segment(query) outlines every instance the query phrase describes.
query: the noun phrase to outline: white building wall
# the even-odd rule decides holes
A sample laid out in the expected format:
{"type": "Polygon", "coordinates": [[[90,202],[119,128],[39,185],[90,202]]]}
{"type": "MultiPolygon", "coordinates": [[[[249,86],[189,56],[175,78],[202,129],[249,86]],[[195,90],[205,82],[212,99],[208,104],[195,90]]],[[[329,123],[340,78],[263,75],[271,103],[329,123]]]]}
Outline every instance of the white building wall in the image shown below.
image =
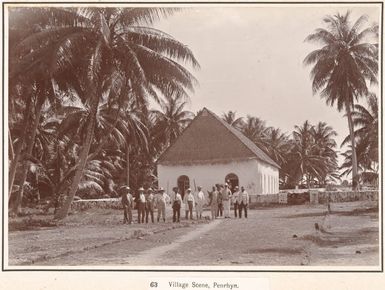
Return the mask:
{"type": "Polygon", "coordinates": [[[277,168],[253,159],[239,162],[231,162],[223,164],[207,164],[185,165],[158,165],[158,174],[159,186],[165,188],[170,194],[173,187],[177,186],[177,180],[179,176],[184,175],[189,176],[190,186],[194,191],[194,180],[196,186],[202,186],[203,192],[211,191],[213,185],[225,182],[225,177],[232,172],[238,176],[240,186],[244,186],[247,191],[251,194],[270,194],[278,192],[278,179],[279,173],[277,168]]]}
{"type": "Polygon", "coordinates": [[[263,180],[261,188],[262,188],[262,191],[257,192],[257,194],[271,194],[278,193],[279,191],[279,172],[278,168],[277,168],[265,163],[258,162],[258,174],[263,176],[262,180],[263,180]]]}
{"type": "Polygon", "coordinates": [[[248,160],[246,161],[234,162],[222,164],[173,165],[158,165],[158,175],[159,185],[167,190],[171,191],[173,187],[177,186],[177,180],[179,176],[184,175],[188,176],[190,181],[190,186],[194,191],[194,180],[197,187],[201,185],[204,192],[211,191],[213,186],[217,183],[225,183],[225,177],[232,172],[238,176],[240,186],[244,186],[249,193],[254,193],[258,192],[258,187],[259,185],[257,179],[258,165],[256,160],[248,160]]]}

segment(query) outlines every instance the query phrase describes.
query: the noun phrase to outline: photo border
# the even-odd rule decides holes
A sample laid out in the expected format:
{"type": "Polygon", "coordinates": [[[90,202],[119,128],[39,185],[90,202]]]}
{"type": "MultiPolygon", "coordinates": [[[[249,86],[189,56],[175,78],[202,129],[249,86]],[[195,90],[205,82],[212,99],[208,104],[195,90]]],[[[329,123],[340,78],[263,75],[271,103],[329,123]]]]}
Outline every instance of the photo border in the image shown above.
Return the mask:
{"type": "MultiPolygon", "coordinates": [[[[46,1],[32,1],[30,2],[6,1],[2,3],[2,97],[2,165],[2,189],[3,193],[2,198],[2,265],[1,272],[166,272],[197,273],[207,272],[210,273],[274,273],[384,273],[383,230],[383,190],[382,186],[383,154],[382,138],[383,134],[383,116],[382,112],[383,104],[383,43],[384,1],[313,1],[309,2],[299,1],[280,1],[274,2],[264,1],[260,2],[252,1],[227,2],[227,1],[164,1],[128,1],[130,2],[108,1],[81,1],[77,2],[67,1],[62,2],[46,1]],[[381,4],[380,15],[380,19],[381,35],[379,35],[381,51],[380,55],[380,77],[379,81],[381,116],[381,127],[379,139],[381,147],[380,152],[380,179],[381,183],[379,187],[379,197],[381,212],[379,219],[380,224],[379,228],[380,232],[380,270],[289,270],[281,270],[265,269],[259,270],[243,269],[232,269],[228,270],[224,269],[206,270],[200,269],[142,269],[138,268],[132,269],[102,269],[82,268],[70,269],[66,268],[60,269],[39,268],[35,269],[31,268],[7,269],[4,262],[5,252],[4,242],[5,240],[5,193],[9,191],[6,189],[4,180],[5,176],[5,160],[9,159],[5,155],[4,145],[5,143],[5,121],[4,112],[5,88],[5,41],[4,37],[5,33],[5,18],[4,20],[6,6],[13,5],[43,5],[52,4],[56,6],[65,5],[82,5],[86,4],[95,5],[112,5],[116,4],[135,5],[141,4],[146,5],[191,5],[195,4],[203,6],[206,5],[236,5],[240,6],[253,5],[315,5],[313,4],[324,5],[375,4],[381,4]]],[[[169,266],[162,266],[162,268],[166,268],[169,266]]],[[[195,266],[198,268],[202,266],[195,266]]]]}

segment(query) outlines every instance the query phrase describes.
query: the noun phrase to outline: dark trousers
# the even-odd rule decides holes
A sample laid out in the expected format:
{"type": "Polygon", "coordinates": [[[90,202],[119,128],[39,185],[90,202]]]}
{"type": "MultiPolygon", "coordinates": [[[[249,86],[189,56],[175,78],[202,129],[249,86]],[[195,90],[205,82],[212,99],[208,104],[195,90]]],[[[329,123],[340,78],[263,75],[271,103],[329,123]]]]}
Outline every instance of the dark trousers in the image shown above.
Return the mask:
{"type": "Polygon", "coordinates": [[[145,204],[139,203],[138,206],[138,223],[144,223],[145,215],[145,204]]]}
{"type": "Polygon", "coordinates": [[[128,223],[131,224],[132,222],[132,211],[131,207],[127,206],[125,207],[124,208],[124,223],[128,223]]]}
{"type": "Polygon", "coordinates": [[[247,218],[247,209],[248,205],[243,203],[243,200],[240,205],[239,203],[238,209],[239,207],[239,218],[242,218],[242,209],[244,209],[245,214],[245,218],[247,218]]]}
{"type": "Polygon", "coordinates": [[[234,205],[234,216],[237,217],[238,211],[238,202],[235,202],[234,205]]]}
{"type": "Polygon", "coordinates": [[[174,203],[173,208],[173,222],[180,222],[180,205],[175,205],[174,203]]]}
{"type": "Polygon", "coordinates": [[[224,215],[223,214],[223,203],[218,203],[218,206],[217,217],[220,216],[224,215]]]}
{"type": "Polygon", "coordinates": [[[188,219],[188,215],[189,213],[190,219],[193,219],[193,201],[188,201],[188,211],[186,211],[186,219],[188,219]]]}
{"type": "Polygon", "coordinates": [[[152,208],[146,208],[146,223],[148,223],[148,217],[150,214],[151,218],[152,223],[154,223],[154,209],[152,208]]]}

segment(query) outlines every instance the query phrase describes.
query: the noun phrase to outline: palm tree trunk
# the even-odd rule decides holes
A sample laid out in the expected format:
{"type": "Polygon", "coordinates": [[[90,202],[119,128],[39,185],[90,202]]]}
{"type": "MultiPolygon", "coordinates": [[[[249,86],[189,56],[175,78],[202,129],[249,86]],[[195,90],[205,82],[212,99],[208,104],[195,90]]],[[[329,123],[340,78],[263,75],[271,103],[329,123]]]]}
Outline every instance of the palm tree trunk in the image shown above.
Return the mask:
{"type": "Polygon", "coordinates": [[[8,200],[10,199],[12,192],[13,185],[17,169],[17,165],[18,165],[20,159],[21,153],[24,143],[24,138],[22,138],[22,139],[16,150],[14,159],[11,161],[9,173],[9,185],[8,200]]]}
{"type": "Polygon", "coordinates": [[[346,111],[348,120],[349,130],[351,142],[352,150],[352,188],[354,191],[358,189],[359,184],[358,179],[358,168],[356,152],[355,140],[354,131],[354,127],[351,113],[351,109],[349,105],[346,106],[346,111]]]}
{"type": "Polygon", "coordinates": [[[14,147],[13,148],[13,143],[10,130],[8,128],[8,134],[9,150],[9,154],[11,155],[8,157],[12,160],[14,160],[15,156],[14,147]]]}
{"type": "Polygon", "coordinates": [[[128,144],[126,147],[126,185],[129,186],[130,176],[130,172],[129,168],[130,164],[130,156],[129,158],[130,148],[128,144]]]}
{"type": "Polygon", "coordinates": [[[56,213],[54,217],[55,220],[59,220],[63,219],[67,216],[70,209],[71,204],[76,193],[80,182],[83,175],[84,169],[86,165],[91,145],[93,140],[96,121],[96,115],[99,102],[99,98],[96,94],[96,90],[95,89],[91,96],[91,100],[90,113],[89,119],[86,130],[86,135],[79,157],[79,162],[75,172],[73,180],[68,189],[68,194],[65,199],[64,203],[61,207],[56,213]]]}
{"type": "Polygon", "coordinates": [[[21,154],[22,151],[25,144],[25,141],[27,134],[28,123],[30,118],[31,111],[31,100],[30,96],[27,100],[26,107],[24,114],[23,126],[23,130],[22,134],[21,139],[17,147],[13,158],[10,164],[9,175],[9,185],[8,200],[10,199],[12,192],[13,185],[16,174],[17,168],[17,166],[20,160],[21,154]]]}
{"type": "MultiPolygon", "coordinates": [[[[38,100],[37,103],[35,111],[35,117],[33,123],[32,128],[30,132],[30,136],[27,141],[25,154],[27,158],[32,154],[33,147],[35,142],[35,139],[39,123],[41,114],[41,109],[43,104],[42,102],[38,100]]],[[[28,160],[24,160],[22,171],[21,179],[20,183],[20,187],[17,193],[15,202],[13,206],[13,211],[17,214],[20,212],[22,200],[24,193],[24,184],[26,181],[29,167],[30,163],[28,160]]]]}

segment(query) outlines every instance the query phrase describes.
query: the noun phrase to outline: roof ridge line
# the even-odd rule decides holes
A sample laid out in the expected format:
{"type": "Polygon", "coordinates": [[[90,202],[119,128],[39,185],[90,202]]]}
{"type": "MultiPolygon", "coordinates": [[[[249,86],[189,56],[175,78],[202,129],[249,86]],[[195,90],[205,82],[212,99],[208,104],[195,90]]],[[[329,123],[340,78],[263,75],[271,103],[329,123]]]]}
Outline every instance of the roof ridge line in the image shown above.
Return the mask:
{"type": "Polygon", "coordinates": [[[208,109],[204,107],[202,111],[205,109],[214,117],[229,131],[252,153],[261,161],[262,161],[278,168],[281,168],[276,162],[261,149],[251,140],[241,132],[223,120],[213,112],[208,109]],[[264,160],[257,155],[242,139],[237,136],[237,133],[240,134],[252,142],[254,146],[260,150],[262,154],[266,155],[266,157],[271,160],[264,160]]]}

